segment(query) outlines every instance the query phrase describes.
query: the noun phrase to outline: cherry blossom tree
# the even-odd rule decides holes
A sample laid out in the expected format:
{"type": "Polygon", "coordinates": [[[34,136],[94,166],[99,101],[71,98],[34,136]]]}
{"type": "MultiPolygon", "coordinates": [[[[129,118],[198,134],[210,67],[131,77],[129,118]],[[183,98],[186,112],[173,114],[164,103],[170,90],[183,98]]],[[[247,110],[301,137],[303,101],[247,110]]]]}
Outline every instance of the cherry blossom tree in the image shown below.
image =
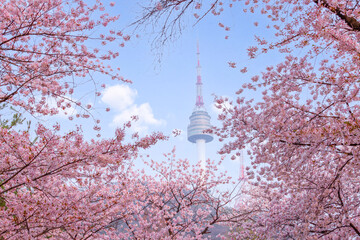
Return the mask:
{"type": "MultiPolygon", "coordinates": [[[[63,135],[58,134],[61,127],[58,123],[52,128],[38,124],[35,136],[27,130],[18,130],[12,127],[23,120],[17,114],[11,123],[2,118],[0,132],[0,239],[24,239],[45,238],[68,239],[111,238],[116,231],[112,224],[113,219],[121,217],[121,206],[134,199],[126,196],[129,189],[136,193],[132,179],[127,173],[132,162],[137,156],[139,149],[146,149],[158,141],[167,139],[162,133],[156,133],[140,138],[135,135],[125,144],[125,133],[127,128],[131,126],[131,121],[117,130],[114,139],[85,141],[80,130],[75,130],[63,135]]],[[[116,58],[120,53],[106,50],[105,45],[112,42],[121,45],[130,38],[117,31],[105,27],[118,20],[118,16],[110,16],[105,10],[105,5],[100,1],[96,1],[90,6],[80,0],[68,1],[48,1],[44,0],[20,1],[1,1],[0,6],[1,15],[0,28],[0,103],[24,110],[34,115],[52,115],[72,107],[82,108],[81,103],[72,99],[72,95],[83,77],[91,79],[93,73],[97,72],[122,81],[127,81],[105,64],[105,61],[116,58]],[[102,50],[92,47],[94,41],[104,46],[102,50]],[[49,104],[49,98],[56,101],[55,107],[49,104]],[[96,28],[100,30],[98,36],[93,32],[96,28]]],[[[88,118],[92,107],[88,105],[82,117],[88,118]]],[[[115,5],[110,2],[109,7],[115,5]]]]}
{"type": "Polygon", "coordinates": [[[0,217],[1,221],[0,236],[4,239],[56,238],[73,239],[98,238],[110,238],[115,231],[111,224],[113,220],[121,216],[123,207],[128,201],[132,201],[136,194],[128,194],[128,191],[138,191],[133,185],[133,175],[128,173],[130,169],[129,161],[135,158],[139,148],[146,148],[164,137],[159,134],[140,139],[134,139],[134,143],[124,143],[124,137],[125,129],[118,129],[114,139],[88,142],[84,140],[82,136],[77,130],[64,135],[55,134],[60,126],[54,126],[55,130],[50,130],[41,125],[37,129],[37,141],[31,141],[28,131],[18,132],[4,128],[0,128],[1,144],[0,156],[1,162],[0,217]]]}
{"type": "MultiPolygon", "coordinates": [[[[252,204],[244,205],[243,213],[248,214],[249,218],[239,219],[239,227],[234,232],[239,238],[255,236],[266,238],[309,239],[323,237],[329,239],[346,239],[360,237],[360,224],[359,129],[359,76],[360,2],[356,0],[261,0],[247,0],[227,3],[220,1],[210,1],[210,8],[201,7],[204,1],[189,0],[175,1],[158,1],[144,16],[150,18],[168,14],[166,19],[175,19],[175,23],[187,11],[195,9],[195,17],[202,18],[209,12],[219,16],[235,4],[241,4],[244,12],[262,14],[268,17],[269,22],[264,24],[275,33],[270,40],[256,35],[257,45],[248,47],[249,59],[258,57],[270,51],[278,51],[283,58],[283,62],[273,66],[269,65],[260,75],[254,77],[236,93],[240,96],[233,102],[226,99],[217,99],[218,107],[224,111],[219,117],[223,122],[223,126],[214,130],[220,138],[229,140],[220,151],[224,154],[240,154],[241,149],[247,148],[252,160],[252,166],[247,169],[248,178],[258,193],[252,204]],[[245,94],[244,89],[263,92],[262,100],[250,100],[245,94]],[[224,102],[230,102],[231,107],[225,107],[224,102]]],[[[236,62],[230,65],[236,69],[236,62]]],[[[226,27],[221,22],[219,27],[226,27]]],[[[245,67],[240,72],[247,72],[245,67]]]]}
{"type": "MultiPolygon", "coordinates": [[[[114,138],[88,141],[84,139],[80,127],[65,134],[60,134],[61,125],[47,126],[37,124],[35,133],[14,127],[24,121],[22,116],[15,114],[12,120],[1,119],[0,138],[0,239],[112,239],[165,238],[174,239],[207,237],[214,225],[231,221],[234,217],[232,211],[227,211],[236,195],[236,188],[231,191],[220,192],[218,188],[231,180],[224,174],[218,174],[217,165],[209,160],[207,173],[202,173],[199,166],[190,166],[186,160],[155,162],[147,162],[149,168],[158,173],[157,175],[135,169],[134,164],[140,160],[139,151],[147,149],[158,141],[168,139],[161,133],[155,133],[141,138],[136,134],[127,137],[126,132],[136,118],[116,130],[114,138]]],[[[63,1],[59,0],[17,0],[0,2],[1,19],[0,24],[0,103],[36,116],[53,115],[74,108],[81,110],[80,117],[89,118],[93,106],[84,106],[73,97],[82,79],[91,80],[95,83],[95,95],[100,95],[96,90],[98,83],[91,76],[96,73],[104,74],[113,79],[128,82],[114,70],[106,65],[106,61],[116,58],[120,54],[107,48],[106,44],[116,44],[121,48],[131,37],[108,27],[118,20],[118,16],[111,16],[105,11],[107,7],[113,7],[114,3],[105,4],[101,1],[95,1],[90,5],[80,0],[63,1]]]]}
{"type": "Polygon", "coordinates": [[[208,160],[206,166],[206,172],[201,168],[200,164],[194,165],[190,165],[189,161],[185,159],[180,159],[176,160],[174,149],[172,153],[167,155],[168,160],[160,162],[152,160],[144,162],[157,174],[152,175],[146,174],[143,170],[139,177],[139,186],[136,188],[141,190],[142,195],[134,203],[136,207],[129,207],[128,212],[134,214],[128,214],[125,218],[118,222],[122,238],[147,239],[204,239],[217,236],[213,234],[214,226],[223,226],[224,231],[218,238],[227,236],[228,224],[236,216],[233,211],[229,211],[235,198],[237,197],[239,184],[229,190],[223,190],[230,182],[231,178],[224,173],[219,172],[218,166],[223,162],[214,163],[216,162],[208,160]],[[138,209],[134,213],[134,209],[138,209]]]}
{"type": "Polygon", "coordinates": [[[118,52],[106,50],[105,45],[113,43],[122,46],[130,37],[107,26],[118,20],[119,16],[111,16],[104,10],[108,7],[114,6],[114,2],[106,5],[99,1],[94,1],[93,5],[88,5],[81,0],[67,1],[49,1],[37,0],[35,1],[5,1],[0,3],[1,19],[0,30],[1,34],[0,45],[1,68],[0,83],[1,88],[0,97],[0,103],[8,103],[22,108],[33,114],[38,113],[46,115],[54,115],[61,109],[65,110],[75,106],[81,106],[80,102],[73,100],[74,88],[80,84],[79,78],[90,78],[96,72],[109,75],[111,78],[126,81],[115,71],[104,63],[119,56],[118,52]],[[55,99],[55,107],[49,105],[48,98],[55,99]],[[91,31],[102,28],[103,30],[96,34],[91,31]],[[103,50],[93,47],[104,45],[103,50]]]}
{"type": "Polygon", "coordinates": [[[140,139],[136,137],[129,143],[124,142],[125,132],[130,124],[116,131],[116,136],[112,139],[87,142],[78,130],[64,135],[55,134],[61,126],[54,126],[54,131],[40,125],[37,130],[37,141],[31,141],[29,132],[25,131],[19,133],[11,129],[1,128],[1,182],[0,215],[1,219],[0,236],[4,239],[33,238],[76,239],[136,239],[140,238],[151,239],[163,239],[206,238],[212,235],[214,226],[221,225],[225,227],[239,217],[237,212],[229,210],[238,194],[238,185],[225,192],[221,187],[229,184],[230,178],[224,173],[219,173],[218,166],[222,163],[208,162],[205,174],[200,165],[190,165],[187,160],[175,160],[175,154],[167,156],[170,158],[162,162],[152,160],[145,162],[156,174],[133,167],[139,160],[138,151],[149,147],[165,137],[160,133],[140,139]]]}

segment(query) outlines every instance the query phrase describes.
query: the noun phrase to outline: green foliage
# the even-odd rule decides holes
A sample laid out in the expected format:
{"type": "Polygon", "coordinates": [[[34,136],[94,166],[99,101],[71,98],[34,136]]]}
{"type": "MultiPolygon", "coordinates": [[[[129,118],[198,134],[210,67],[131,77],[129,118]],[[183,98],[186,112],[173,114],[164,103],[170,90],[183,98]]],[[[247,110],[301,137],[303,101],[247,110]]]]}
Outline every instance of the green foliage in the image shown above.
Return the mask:
{"type": "MultiPolygon", "coordinates": [[[[15,113],[13,114],[11,119],[1,119],[2,115],[0,113],[0,127],[3,128],[10,129],[13,127],[23,123],[25,119],[25,118],[22,117],[22,114],[12,107],[10,105],[10,109],[15,113]]],[[[5,109],[8,106],[5,104],[1,105],[0,106],[0,111],[5,109]]]]}
{"type": "Polygon", "coordinates": [[[0,197],[0,207],[5,207],[6,209],[6,202],[4,198],[2,197],[0,197]]]}

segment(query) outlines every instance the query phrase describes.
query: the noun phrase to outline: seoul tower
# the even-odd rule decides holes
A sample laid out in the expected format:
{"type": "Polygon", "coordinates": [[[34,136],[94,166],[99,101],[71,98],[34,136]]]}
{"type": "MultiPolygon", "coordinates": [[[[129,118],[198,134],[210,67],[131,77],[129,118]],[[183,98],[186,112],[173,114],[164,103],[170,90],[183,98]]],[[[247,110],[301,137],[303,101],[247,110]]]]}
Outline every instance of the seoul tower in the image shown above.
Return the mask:
{"type": "Polygon", "coordinates": [[[202,169],[205,170],[205,153],[206,149],[205,144],[213,140],[212,134],[203,131],[211,128],[210,120],[211,118],[204,107],[204,103],[202,93],[202,84],[201,73],[200,58],[199,45],[197,42],[197,60],[198,60],[196,69],[197,69],[196,95],[196,101],[194,109],[190,117],[189,116],[190,122],[187,129],[188,136],[188,140],[193,143],[196,143],[198,157],[198,161],[199,161],[202,169]]]}

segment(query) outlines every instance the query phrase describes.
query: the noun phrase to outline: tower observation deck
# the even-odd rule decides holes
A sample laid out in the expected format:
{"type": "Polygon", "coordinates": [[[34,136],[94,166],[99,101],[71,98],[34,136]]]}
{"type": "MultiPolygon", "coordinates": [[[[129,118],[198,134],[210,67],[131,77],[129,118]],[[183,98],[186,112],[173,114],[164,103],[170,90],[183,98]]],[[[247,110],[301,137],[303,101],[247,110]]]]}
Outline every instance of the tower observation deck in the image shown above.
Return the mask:
{"type": "Polygon", "coordinates": [[[201,73],[199,45],[198,43],[197,48],[197,60],[198,60],[196,69],[197,69],[196,95],[196,100],[195,107],[190,117],[189,116],[190,122],[187,129],[188,139],[191,143],[196,143],[197,147],[198,160],[200,163],[203,169],[205,169],[205,143],[212,142],[213,138],[212,134],[204,132],[206,130],[211,128],[210,120],[211,118],[204,107],[204,103],[202,93],[202,84],[201,73]]]}

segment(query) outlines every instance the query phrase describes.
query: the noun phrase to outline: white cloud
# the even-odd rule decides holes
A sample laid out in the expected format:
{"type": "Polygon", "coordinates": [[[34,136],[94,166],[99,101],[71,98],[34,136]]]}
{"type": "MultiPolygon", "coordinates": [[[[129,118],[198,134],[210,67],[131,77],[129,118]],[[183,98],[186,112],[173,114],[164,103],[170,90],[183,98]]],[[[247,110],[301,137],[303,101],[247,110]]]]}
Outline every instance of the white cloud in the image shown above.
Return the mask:
{"type": "Polygon", "coordinates": [[[102,101],[109,105],[110,105],[110,107],[116,110],[121,111],[125,109],[134,104],[135,99],[137,95],[137,91],[135,89],[131,89],[129,86],[125,85],[114,85],[116,86],[112,86],[105,89],[102,96],[102,101]]]}
{"type": "Polygon", "coordinates": [[[110,106],[116,113],[112,121],[111,126],[122,126],[126,122],[130,120],[132,116],[138,116],[139,119],[135,122],[132,122],[132,130],[136,132],[142,133],[146,133],[150,126],[159,126],[165,124],[165,120],[157,119],[155,118],[151,107],[149,103],[144,103],[140,105],[135,104],[135,99],[137,96],[137,90],[133,89],[126,85],[117,85],[106,88],[103,93],[102,101],[110,106]]]}
{"type": "Polygon", "coordinates": [[[124,110],[120,113],[115,115],[114,120],[113,118],[112,125],[115,126],[120,126],[131,119],[132,118],[130,117],[135,115],[139,117],[138,121],[132,123],[132,127],[134,131],[139,132],[147,132],[149,125],[153,125],[158,126],[163,124],[164,122],[163,120],[159,120],[155,118],[151,107],[149,103],[145,103],[138,106],[135,104],[124,110]]]}

